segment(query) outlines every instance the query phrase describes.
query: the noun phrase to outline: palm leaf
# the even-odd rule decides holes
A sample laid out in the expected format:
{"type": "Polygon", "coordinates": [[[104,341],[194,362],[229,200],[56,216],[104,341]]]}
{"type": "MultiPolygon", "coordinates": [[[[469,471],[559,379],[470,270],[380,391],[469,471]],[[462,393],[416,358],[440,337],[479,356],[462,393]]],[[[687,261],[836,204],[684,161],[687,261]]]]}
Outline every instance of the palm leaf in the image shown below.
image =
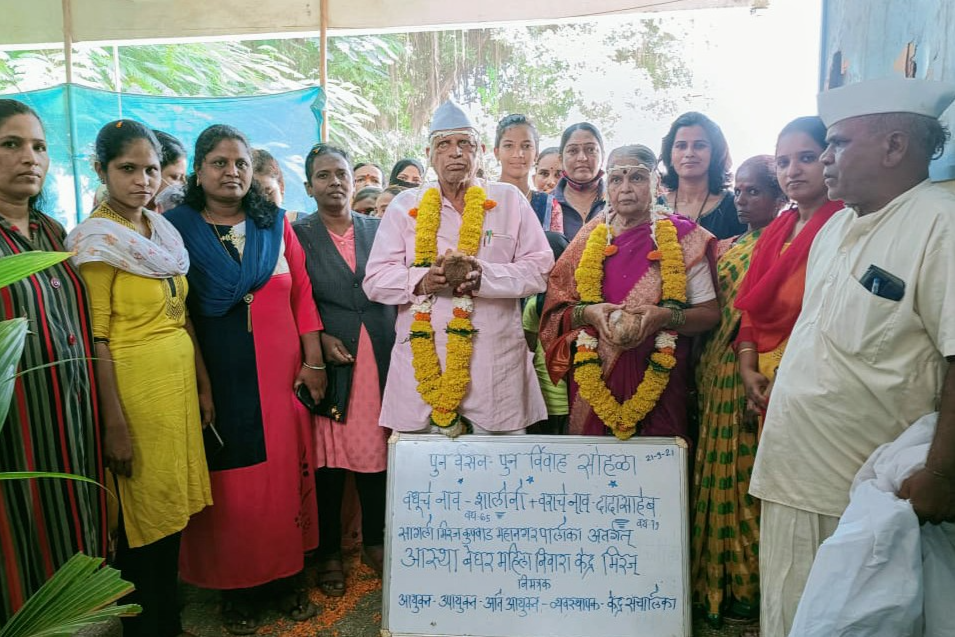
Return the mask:
{"type": "Polygon", "coordinates": [[[42,478],[52,478],[69,479],[93,484],[105,489],[105,487],[93,479],[79,475],[66,473],[35,471],[24,471],[20,472],[0,472],[0,481],[8,480],[42,478]]]}
{"type": "Polygon", "coordinates": [[[0,258],[0,288],[5,287],[10,284],[70,258],[73,254],[66,252],[53,252],[31,251],[0,258]]]}
{"type": "MultiPolygon", "coordinates": [[[[28,323],[26,318],[16,318],[0,322],[0,430],[5,423],[16,381],[16,370],[20,360],[24,346],[27,332],[28,323]]],[[[14,257],[4,257],[0,262],[4,262],[14,257]]],[[[0,271],[0,277],[6,273],[0,271]]]]}
{"type": "Polygon", "coordinates": [[[94,558],[78,553],[68,560],[23,606],[0,631],[0,637],[53,637],[71,635],[79,629],[111,617],[132,616],[142,611],[138,605],[112,605],[119,599],[133,590],[133,585],[121,579],[119,571],[109,567],[101,568],[102,558],[94,558]]]}

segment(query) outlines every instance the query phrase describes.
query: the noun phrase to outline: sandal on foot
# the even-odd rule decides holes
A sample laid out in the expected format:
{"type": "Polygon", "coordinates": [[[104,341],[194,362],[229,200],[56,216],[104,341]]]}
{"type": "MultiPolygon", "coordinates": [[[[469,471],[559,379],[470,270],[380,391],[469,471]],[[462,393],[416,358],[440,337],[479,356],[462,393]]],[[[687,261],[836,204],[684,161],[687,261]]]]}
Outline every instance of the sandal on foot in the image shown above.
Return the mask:
{"type": "Polygon", "coordinates": [[[256,613],[248,608],[244,608],[232,602],[224,602],[221,613],[223,625],[230,634],[237,635],[251,635],[256,633],[260,625],[259,619],[256,613]]]}
{"type": "Polygon", "coordinates": [[[335,597],[342,597],[345,593],[345,579],[342,560],[340,554],[337,554],[324,559],[319,560],[317,568],[317,582],[320,589],[326,596],[335,597]]]}
{"type": "Polygon", "coordinates": [[[318,608],[310,600],[307,591],[303,590],[297,590],[288,594],[282,599],[280,608],[284,614],[292,620],[300,622],[305,621],[315,616],[318,612],[318,608]]]}

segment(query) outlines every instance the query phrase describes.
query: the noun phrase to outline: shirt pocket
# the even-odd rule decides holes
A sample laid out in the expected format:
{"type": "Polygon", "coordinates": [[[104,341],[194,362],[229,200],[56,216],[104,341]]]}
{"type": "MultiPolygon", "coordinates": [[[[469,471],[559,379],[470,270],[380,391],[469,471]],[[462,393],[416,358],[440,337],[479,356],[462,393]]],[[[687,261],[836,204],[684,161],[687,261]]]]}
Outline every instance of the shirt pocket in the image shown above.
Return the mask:
{"type": "Polygon", "coordinates": [[[901,306],[900,302],[880,297],[866,289],[859,281],[852,277],[844,288],[841,294],[837,294],[826,322],[822,327],[824,331],[837,348],[868,363],[873,364],[877,362],[886,342],[892,337],[901,306]]]}
{"type": "Polygon", "coordinates": [[[513,259],[516,248],[516,238],[510,234],[502,233],[485,232],[482,236],[482,241],[478,256],[486,261],[500,263],[510,263],[513,259]]]}

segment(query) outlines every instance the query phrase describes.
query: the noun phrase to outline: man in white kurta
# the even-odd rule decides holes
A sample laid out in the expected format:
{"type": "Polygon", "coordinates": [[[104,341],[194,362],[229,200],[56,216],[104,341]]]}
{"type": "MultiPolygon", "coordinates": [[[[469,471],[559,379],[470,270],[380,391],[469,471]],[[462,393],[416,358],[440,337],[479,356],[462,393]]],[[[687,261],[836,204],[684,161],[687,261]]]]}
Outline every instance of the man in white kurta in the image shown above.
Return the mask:
{"type": "Polygon", "coordinates": [[[818,233],[809,256],[803,310],[794,327],[773,388],[749,492],[763,500],[760,553],[761,601],[761,634],[765,637],[787,636],[818,546],[832,533],[848,502],[850,485],[857,471],[878,446],[893,440],[920,417],[941,408],[939,427],[926,469],[914,475],[901,491],[920,515],[935,522],[955,516],[955,379],[948,362],[955,354],[955,195],[928,181],[928,162],[944,139],[936,118],[955,97],[955,86],[917,80],[888,80],[851,85],[819,95],[820,114],[828,127],[829,145],[822,158],[830,200],[843,199],[847,205],[818,233]]]}
{"type": "Polygon", "coordinates": [[[396,328],[397,337],[382,402],[381,426],[404,432],[429,431],[431,408],[418,393],[409,338],[412,317],[411,304],[433,297],[431,316],[438,357],[444,370],[447,338],[444,328],[452,316],[452,297],[450,288],[429,295],[432,280],[442,281],[436,267],[414,267],[416,219],[408,215],[429,188],[438,187],[442,195],[441,219],[437,237],[438,255],[456,247],[462,222],[463,201],[454,195],[470,185],[480,185],[497,205],[485,214],[481,243],[475,259],[472,320],[475,329],[469,385],[457,411],[479,433],[517,432],[548,416],[521,324],[520,299],[544,291],[548,274],[553,264],[553,255],[543,231],[526,198],[512,185],[474,180],[480,146],[473,124],[453,101],[439,107],[432,125],[431,161],[439,180],[396,195],[386,210],[367,264],[363,289],[372,301],[399,306],[396,328]]]}

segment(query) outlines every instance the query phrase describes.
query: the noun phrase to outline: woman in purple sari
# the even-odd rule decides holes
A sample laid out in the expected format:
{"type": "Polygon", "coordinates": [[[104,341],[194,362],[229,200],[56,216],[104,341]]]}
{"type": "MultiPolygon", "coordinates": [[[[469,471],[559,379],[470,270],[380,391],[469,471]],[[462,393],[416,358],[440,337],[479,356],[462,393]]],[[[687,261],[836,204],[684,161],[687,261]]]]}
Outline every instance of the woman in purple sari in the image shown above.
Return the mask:
{"type": "Polygon", "coordinates": [[[713,278],[714,236],[691,221],[654,204],[657,193],[656,157],[646,146],[636,145],[615,149],[608,158],[608,207],[582,228],[551,272],[540,334],[547,351],[547,366],[554,381],[570,372],[570,434],[597,435],[610,431],[623,440],[633,435],[680,436],[689,439],[687,407],[691,375],[689,356],[692,336],[710,330],[720,319],[713,278]]]}

